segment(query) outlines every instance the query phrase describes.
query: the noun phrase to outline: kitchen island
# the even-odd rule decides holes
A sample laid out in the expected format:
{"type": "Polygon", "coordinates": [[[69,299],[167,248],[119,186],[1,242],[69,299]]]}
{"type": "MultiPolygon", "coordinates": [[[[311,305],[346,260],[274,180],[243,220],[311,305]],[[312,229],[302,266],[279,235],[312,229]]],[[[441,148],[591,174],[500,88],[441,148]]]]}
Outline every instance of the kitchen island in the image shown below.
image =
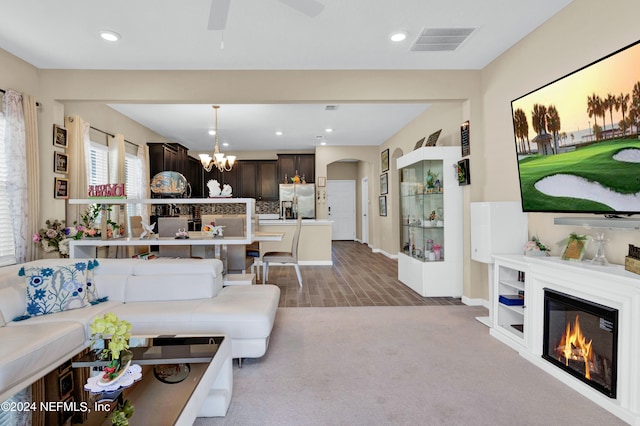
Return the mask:
{"type": "MultiPolygon", "coordinates": [[[[308,219],[303,219],[300,237],[298,256],[299,265],[321,265],[332,266],[332,227],[333,221],[328,220],[308,219]]],[[[261,219],[259,222],[259,232],[266,232],[285,233],[283,238],[280,242],[268,241],[260,241],[260,256],[269,251],[290,251],[296,220],[292,219],[280,220],[261,219]]]]}

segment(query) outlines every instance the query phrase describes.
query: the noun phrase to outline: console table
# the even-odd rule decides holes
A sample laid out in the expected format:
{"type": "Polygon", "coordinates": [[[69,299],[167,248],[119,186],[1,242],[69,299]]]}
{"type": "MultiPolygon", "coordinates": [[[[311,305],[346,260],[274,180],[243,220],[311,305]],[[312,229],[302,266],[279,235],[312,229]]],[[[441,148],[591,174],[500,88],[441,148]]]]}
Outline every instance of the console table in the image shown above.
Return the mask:
{"type": "Polygon", "coordinates": [[[556,257],[530,257],[519,255],[494,255],[493,320],[490,334],[518,351],[520,355],[581,394],[630,424],[640,425],[640,319],[640,276],[627,271],[620,265],[598,266],[585,262],[564,261],[556,257]],[[552,290],[618,310],[617,392],[615,398],[609,398],[542,358],[544,322],[544,289],[552,290]],[[524,307],[510,307],[499,304],[498,299],[501,294],[517,294],[524,290],[524,307]]]}

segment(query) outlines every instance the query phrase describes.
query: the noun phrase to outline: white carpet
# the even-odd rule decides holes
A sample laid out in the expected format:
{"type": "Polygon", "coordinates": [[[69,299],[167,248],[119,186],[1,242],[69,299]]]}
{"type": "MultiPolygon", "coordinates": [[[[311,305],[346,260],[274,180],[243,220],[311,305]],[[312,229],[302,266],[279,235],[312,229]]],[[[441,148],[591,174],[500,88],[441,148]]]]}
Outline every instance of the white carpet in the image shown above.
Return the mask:
{"type": "Polygon", "coordinates": [[[243,368],[234,367],[234,390],[231,405],[225,418],[197,419],[196,425],[531,425],[589,424],[594,425],[623,425],[623,422],[531,364],[488,334],[488,329],[473,318],[487,313],[483,308],[463,306],[413,307],[279,308],[268,354],[257,360],[246,360],[243,368]]]}

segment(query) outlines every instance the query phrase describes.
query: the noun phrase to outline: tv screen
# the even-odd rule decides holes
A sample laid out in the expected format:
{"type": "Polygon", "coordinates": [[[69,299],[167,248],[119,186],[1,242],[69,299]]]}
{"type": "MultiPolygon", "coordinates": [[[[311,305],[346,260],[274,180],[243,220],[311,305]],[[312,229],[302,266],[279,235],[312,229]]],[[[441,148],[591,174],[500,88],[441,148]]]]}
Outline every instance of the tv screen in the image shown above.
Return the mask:
{"type": "MultiPolygon", "coordinates": [[[[523,211],[528,212],[574,212],[611,215],[640,213],[640,142],[638,135],[640,120],[640,45],[639,41],[512,101],[511,105],[523,211]]],[[[544,66],[545,62],[532,59],[531,67],[544,66]]]]}

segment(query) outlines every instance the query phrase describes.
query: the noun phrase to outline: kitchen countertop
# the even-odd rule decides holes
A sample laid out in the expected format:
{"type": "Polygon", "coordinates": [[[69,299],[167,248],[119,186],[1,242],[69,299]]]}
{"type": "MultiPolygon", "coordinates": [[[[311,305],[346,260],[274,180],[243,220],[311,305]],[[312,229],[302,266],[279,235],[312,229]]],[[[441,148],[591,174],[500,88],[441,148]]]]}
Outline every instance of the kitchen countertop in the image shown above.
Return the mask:
{"type": "MultiPolygon", "coordinates": [[[[294,225],[298,222],[294,219],[268,219],[270,220],[261,219],[259,222],[260,225],[294,225]]],[[[319,219],[302,219],[302,225],[307,226],[318,226],[329,225],[333,223],[333,220],[319,219]]]]}

